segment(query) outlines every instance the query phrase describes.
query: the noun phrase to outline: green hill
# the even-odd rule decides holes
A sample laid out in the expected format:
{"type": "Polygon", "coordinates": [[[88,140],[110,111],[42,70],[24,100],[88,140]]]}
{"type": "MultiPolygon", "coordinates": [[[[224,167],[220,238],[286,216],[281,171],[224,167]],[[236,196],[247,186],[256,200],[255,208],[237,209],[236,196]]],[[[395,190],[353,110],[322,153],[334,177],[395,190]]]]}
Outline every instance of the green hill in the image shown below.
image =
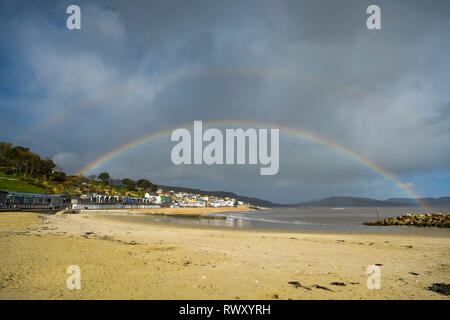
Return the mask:
{"type": "Polygon", "coordinates": [[[0,190],[4,190],[9,191],[27,193],[48,193],[48,190],[45,188],[40,186],[34,185],[34,181],[28,179],[24,179],[13,175],[8,175],[4,172],[0,170],[0,190]]]}

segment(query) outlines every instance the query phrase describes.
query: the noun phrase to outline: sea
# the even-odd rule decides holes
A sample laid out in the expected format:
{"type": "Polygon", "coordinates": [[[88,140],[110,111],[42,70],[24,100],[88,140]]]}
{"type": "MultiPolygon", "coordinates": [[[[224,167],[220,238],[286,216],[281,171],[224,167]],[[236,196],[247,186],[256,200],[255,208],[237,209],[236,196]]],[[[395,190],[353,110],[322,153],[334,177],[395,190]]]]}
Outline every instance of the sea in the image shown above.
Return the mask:
{"type": "MultiPolygon", "coordinates": [[[[130,216],[114,217],[121,220],[143,223],[156,223],[184,225],[239,229],[302,231],[358,232],[401,232],[420,229],[424,230],[429,228],[424,228],[397,226],[367,226],[362,223],[402,215],[409,213],[416,213],[449,212],[450,208],[431,208],[423,209],[416,207],[385,207],[381,208],[369,207],[338,207],[334,208],[324,207],[298,207],[292,208],[285,207],[265,210],[217,213],[209,214],[209,217],[191,217],[175,216],[153,215],[130,216]],[[217,216],[223,217],[218,219],[210,218],[217,216]]],[[[449,229],[439,232],[450,236],[449,229]]]]}

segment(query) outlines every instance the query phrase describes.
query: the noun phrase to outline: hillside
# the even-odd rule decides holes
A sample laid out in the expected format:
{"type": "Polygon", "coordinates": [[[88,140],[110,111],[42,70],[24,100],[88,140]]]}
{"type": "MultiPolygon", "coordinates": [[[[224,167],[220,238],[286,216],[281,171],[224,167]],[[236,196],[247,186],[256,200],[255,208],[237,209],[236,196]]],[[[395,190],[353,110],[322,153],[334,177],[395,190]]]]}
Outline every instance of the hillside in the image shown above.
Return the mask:
{"type": "MultiPolygon", "coordinates": [[[[308,207],[393,207],[414,206],[418,206],[416,199],[406,198],[390,198],[386,200],[378,200],[369,198],[349,197],[330,197],[324,199],[313,201],[294,204],[290,206],[301,207],[301,206],[308,207]]],[[[417,199],[421,202],[433,207],[450,207],[450,197],[442,197],[440,198],[423,198],[417,199]]]]}
{"type": "MultiPolygon", "coordinates": [[[[437,207],[450,207],[450,197],[441,197],[439,198],[420,198],[419,200],[424,203],[425,203],[430,206],[437,207]]],[[[406,203],[414,205],[415,201],[414,199],[408,198],[391,198],[386,200],[387,201],[393,201],[395,202],[406,203]]]]}
{"type": "Polygon", "coordinates": [[[244,203],[248,203],[252,204],[256,206],[267,207],[279,207],[283,205],[264,200],[257,198],[238,195],[232,192],[220,191],[209,191],[197,189],[183,187],[173,186],[168,186],[160,185],[160,187],[166,190],[172,190],[178,192],[187,192],[197,194],[213,195],[213,196],[225,198],[226,197],[233,198],[239,201],[243,201],[244,203]]]}
{"type": "MultiPolygon", "coordinates": [[[[66,175],[50,158],[44,158],[25,147],[19,146],[14,146],[10,143],[0,142],[0,190],[28,193],[41,193],[75,195],[95,193],[99,194],[118,195],[134,197],[142,197],[147,192],[155,192],[158,187],[147,179],[134,180],[127,178],[119,180],[111,179],[107,172],[87,177],[66,175]]],[[[164,189],[206,195],[211,195],[224,198],[228,197],[257,206],[268,207],[361,207],[416,206],[417,202],[413,199],[407,198],[392,198],[385,200],[378,200],[369,198],[353,197],[332,197],[314,201],[284,205],[252,197],[242,196],[232,192],[220,191],[209,191],[198,189],[175,186],[161,186],[164,189]]],[[[450,207],[450,197],[443,197],[439,198],[424,198],[419,201],[435,207],[450,207]]]]}
{"type": "Polygon", "coordinates": [[[24,176],[6,174],[4,171],[0,170],[0,191],[6,191],[24,193],[56,194],[75,195],[95,193],[101,194],[118,195],[123,195],[135,197],[144,195],[146,190],[130,190],[123,188],[114,187],[102,182],[89,179],[79,176],[64,176],[64,181],[58,181],[50,177],[45,179],[38,177],[24,176]]]}
{"type": "Polygon", "coordinates": [[[395,201],[386,201],[373,199],[369,198],[347,197],[330,197],[324,199],[296,204],[292,206],[317,207],[370,207],[399,206],[403,206],[407,204],[395,201]]]}
{"type": "Polygon", "coordinates": [[[23,179],[23,177],[12,175],[8,175],[2,171],[0,171],[0,190],[7,190],[20,192],[27,193],[44,193],[48,190],[41,186],[35,185],[33,180],[27,179],[23,179]]]}

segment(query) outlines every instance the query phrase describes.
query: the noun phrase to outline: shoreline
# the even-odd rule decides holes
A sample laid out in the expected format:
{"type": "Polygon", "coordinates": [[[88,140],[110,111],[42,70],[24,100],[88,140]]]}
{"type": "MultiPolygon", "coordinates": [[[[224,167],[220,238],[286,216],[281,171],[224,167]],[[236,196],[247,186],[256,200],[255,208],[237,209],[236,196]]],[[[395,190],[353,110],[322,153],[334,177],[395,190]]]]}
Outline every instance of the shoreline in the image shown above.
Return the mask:
{"type": "MultiPolygon", "coordinates": [[[[141,221],[132,221],[136,218],[146,218],[148,215],[136,215],[132,214],[124,215],[94,214],[84,213],[77,216],[87,220],[92,216],[96,222],[109,224],[122,225],[126,230],[126,226],[141,229],[147,226],[151,228],[172,229],[175,231],[179,230],[188,229],[192,231],[202,231],[230,233],[239,233],[246,234],[250,233],[277,234],[281,234],[295,236],[306,236],[310,235],[323,236],[333,236],[366,237],[381,238],[378,240],[383,240],[387,236],[391,237],[412,238],[418,237],[423,238],[436,238],[448,240],[449,250],[450,248],[450,233],[448,230],[434,227],[397,226],[376,226],[383,229],[394,228],[396,229],[385,233],[381,232],[357,231],[344,231],[336,230],[330,231],[307,229],[302,230],[282,229],[263,229],[239,227],[228,227],[206,224],[207,225],[163,222],[156,222],[151,220],[141,221]]],[[[200,215],[198,216],[192,215],[193,218],[216,218],[213,216],[200,215]]],[[[185,217],[190,218],[190,214],[182,215],[173,214],[172,217],[185,217]]],[[[149,214],[152,216],[167,216],[159,213],[157,214],[149,214]]]]}
{"type": "MultiPolygon", "coordinates": [[[[189,207],[178,207],[176,208],[162,208],[140,209],[110,209],[88,210],[80,209],[77,214],[87,214],[105,216],[122,216],[129,217],[133,216],[140,217],[153,216],[155,217],[160,216],[164,217],[185,218],[221,219],[220,220],[226,219],[226,216],[218,215],[215,214],[238,213],[249,213],[254,212],[256,213],[263,210],[269,210],[268,208],[260,207],[207,207],[203,208],[189,207]]],[[[59,213],[65,214],[65,210],[64,210],[59,213]]]]}
{"type": "Polygon", "coordinates": [[[441,236],[433,237],[418,235],[355,233],[342,234],[231,229],[201,228],[189,226],[119,222],[108,216],[83,214],[63,215],[44,215],[36,213],[14,212],[0,214],[0,299],[293,299],[449,299],[449,297],[426,289],[436,283],[450,283],[450,238],[441,236]],[[366,287],[367,265],[379,264],[382,271],[382,289],[370,290],[366,287]],[[65,285],[68,276],[65,272],[69,265],[78,265],[82,273],[82,290],[68,290],[65,285]],[[300,282],[300,288],[288,282],[300,282]],[[337,282],[344,286],[333,285],[337,282]]]}
{"type": "MultiPolygon", "coordinates": [[[[305,229],[287,229],[239,227],[227,227],[222,225],[206,224],[190,224],[186,223],[158,222],[150,220],[137,220],[149,216],[147,215],[116,215],[100,214],[97,216],[101,219],[115,221],[121,223],[127,223],[131,224],[160,226],[178,228],[185,228],[211,230],[245,232],[279,233],[283,233],[296,235],[301,234],[317,234],[340,235],[377,235],[381,236],[385,235],[396,236],[417,236],[438,238],[441,237],[450,237],[449,230],[433,227],[397,226],[374,226],[383,230],[371,231],[325,230],[305,229]]],[[[225,219],[228,217],[222,216],[194,216],[192,218],[212,218],[225,219]]],[[[170,215],[175,218],[191,218],[189,215],[170,215]]],[[[155,214],[156,217],[161,214],[155,214]]]]}
{"type": "Polygon", "coordinates": [[[268,210],[268,208],[260,207],[251,207],[243,206],[241,207],[181,207],[171,208],[167,207],[144,209],[97,209],[87,210],[83,209],[77,210],[83,214],[94,214],[98,213],[102,214],[121,213],[133,214],[148,215],[156,215],[179,216],[183,216],[202,217],[207,216],[212,213],[242,212],[257,212],[261,210],[268,210]]]}
{"type": "MultiPolygon", "coordinates": [[[[409,225],[400,226],[396,225],[370,226],[375,229],[371,231],[317,229],[303,229],[251,227],[242,226],[238,227],[234,226],[227,226],[218,223],[202,224],[180,223],[165,221],[144,220],[145,217],[150,217],[189,218],[214,219],[225,220],[229,218],[228,213],[248,213],[257,215],[259,212],[270,211],[272,208],[259,207],[257,209],[246,207],[225,207],[226,211],[222,210],[223,208],[210,208],[159,208],[157,213],[152,209],[114,210],[85,210],[80,213],[85,214],[90,214],[97,215],[115,220],[119,222],[160,225],[178,227],[196,228],[218,230],[237,230],[261,232],[299,233],[324,234],[358,234],[362,235],[367,234],[415,235],[435,237],[445,237],[450,236],[450,232],[444,228],[428,227],[420,227],[409,225]],[[172,212],[164,212],[164,209],[172,209],[172,212]],[[201,213],[193,213],[197,210],[201,213]]],[[[240,220],[234,217],[233,220],[240,220]]],[[[244,221],[248,218],[242,218],[244,221]]],[[[367,223],[361,223],[362,226],[367,223]]]]}

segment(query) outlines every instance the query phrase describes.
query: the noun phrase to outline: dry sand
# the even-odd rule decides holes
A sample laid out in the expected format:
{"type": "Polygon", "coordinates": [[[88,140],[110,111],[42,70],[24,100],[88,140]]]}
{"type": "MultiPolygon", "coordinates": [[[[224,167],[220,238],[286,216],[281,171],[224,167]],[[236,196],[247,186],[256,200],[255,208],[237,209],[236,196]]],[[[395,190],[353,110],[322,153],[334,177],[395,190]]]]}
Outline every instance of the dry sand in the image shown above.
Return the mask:
{"type": "Polygon", "coordinates": [[[119,221],[112,217],[82,214],[76,215],[46,215],[34,213],[0,213],[0,299],[7,299],[450,299],[427,289],[432,283],[450,283],[450,238],[441,234],[436,236],[383,234],[337,234],[230,230],[155,224],[142,224],[119,221]],[[81,290],[69,290],[66,286],[66,270],[69,265],[78,265],[81,270],[81,290]],[[379,264],[381,269],[381,290],[369,290],[366,285],[368,265],[379,264]],[[332,285],[333,282],[345,283],[345,286],[332,285]],[[302,286],[290,285],[295,280],[302,286]]]}

